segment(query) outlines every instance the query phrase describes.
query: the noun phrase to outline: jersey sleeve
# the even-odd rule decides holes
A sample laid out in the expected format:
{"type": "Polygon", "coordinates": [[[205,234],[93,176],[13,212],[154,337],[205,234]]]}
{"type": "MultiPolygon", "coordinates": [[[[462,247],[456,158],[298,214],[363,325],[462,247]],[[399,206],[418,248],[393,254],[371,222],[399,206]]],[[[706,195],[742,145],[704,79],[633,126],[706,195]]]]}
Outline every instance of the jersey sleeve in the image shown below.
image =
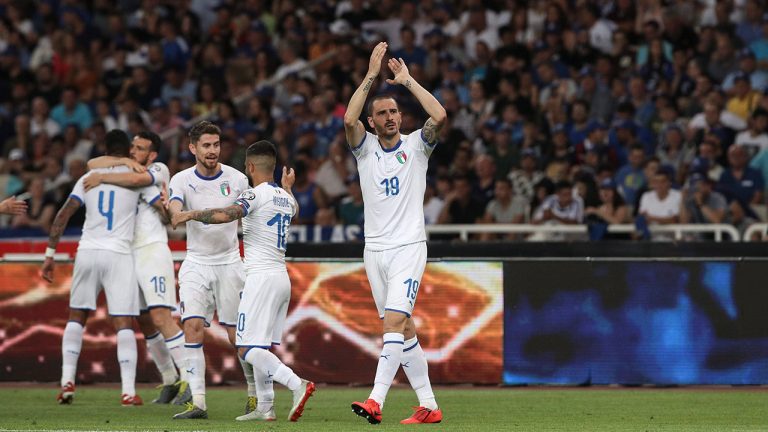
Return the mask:
{"type": "Polygon", "coordinates": [[[170,181],[169,186],[169,201],[178,200],[183,204],[185,203],[184,192],[184,181],[180,173],[173,176],[170,181]]]}
{"type": "Polygon", "coordinates": [[[364,136],[361,141],[350,148],[355,158],[359,160],[372,151],[373,143],[376,139],[375,135],[371,134],[370,132],[366,131],[364,136]]]}
{"type": "Polygon", "coordinates": [[[426,140],[423,134],[423,129],[419,129],[410,134],[417,137],[416,141],[419,150],[424,153],[428,157],[430,157],[436,146],[438,142],[437,140],[431,143],[426,140]]]}
{"type": "Polygon", "coordinates": [[[82,177],[78,180],[70,193],[69,198],[75,199],[79,202],[81,206],[84,204],[85,194],[83,183],[84,179],[87,175],[84,176],[80,176],[82,177]]]}
{"type": "Polygon", "coordinates": [[[160,190],[158,186],[152,185],[144,187],[139,190],[141,197],[148,205],[152,206],[157,200],[161,199],[161,195],[160,190]]]}
{"type": "Polygon", "coordinates": [[[257,191],[254,189],[246,189],[239,195],[234,204],[239,206],[243,209],[244,213],[243,217],[247,216],[251,210],[255,211],[258,207],[257,202],[257,191]]]}
{"type": "Polygon", "coordinates": [[[168,184],[170,175],[169,176],[169,171],[166,165],[158,162],[152,164],[148,167],[147,171],[152,177],[152,184],[159,187],[163,184],[168,184]]]}

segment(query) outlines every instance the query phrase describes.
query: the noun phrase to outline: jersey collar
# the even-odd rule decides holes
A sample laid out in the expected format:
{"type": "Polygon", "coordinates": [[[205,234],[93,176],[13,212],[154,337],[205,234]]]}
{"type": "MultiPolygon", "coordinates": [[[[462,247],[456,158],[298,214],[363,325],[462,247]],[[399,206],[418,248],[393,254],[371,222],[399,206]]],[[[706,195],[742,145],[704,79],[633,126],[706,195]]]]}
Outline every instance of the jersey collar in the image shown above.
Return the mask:
{"type": "Polygon", "coordinates": [[[203,175],[198,172],[196,168],[194,170],[195,175],[199,178],[203,180],[209,181],[214,180],[220,177],[223,173],[223,169],[222,169],[216,174],[212,176],[208,177],[203,175]]]}
{"type": "Polygon", "coordinates": [[[378,140],[380,148],[386,153],[390,153],[395,151],[399,149],[399,148],[402,143],[402,139],[399,139],[397,143],[393,148],[389,149],[385,149],[381,144],[380,140],[378,140]]]}

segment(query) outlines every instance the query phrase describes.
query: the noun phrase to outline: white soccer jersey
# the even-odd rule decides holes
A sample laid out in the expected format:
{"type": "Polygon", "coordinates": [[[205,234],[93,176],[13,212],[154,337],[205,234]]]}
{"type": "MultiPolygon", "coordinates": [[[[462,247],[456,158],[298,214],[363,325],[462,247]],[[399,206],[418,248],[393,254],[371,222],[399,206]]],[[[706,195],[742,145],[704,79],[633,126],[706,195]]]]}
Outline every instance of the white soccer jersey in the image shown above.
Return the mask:
{"type": "MultiPolygon", "coordinates": [[[[158,242],[167,243],[167,232],[159,214],[152,208],[152,204],[160,198],[159,192],[156,196],[145,196],[142,194],[139,204],[134,235],[133,246],[134,249],[142,247],[152,243],[158,242]]],[[[153,182],[152,184],[158,187],[158,190],[163,187],[163,184],[168,185],[170,180],[169,168],[164,164],[159,162],[155,162],[149,166],[147,172],[152,176],[153,182]]]]}
{"type": "MultiPolygon", "coordinates": [[[[131,253],[131,246],[134,234],[134,227],[140,193],[146,196],[159,196],[159,190],[154,186],[137,189],[130,189],[108,184],[102,184],[86,193],[82,184],[87,174],[78,180],[69,196],[78,200],[86,206],[86,217],[78,250],[94,249],[99,250],[107,250],[127,254],[131,253]]],[[[131,172],[125,165],[111,168],[95,169],[90,172],[111,173],[118,173],[131,172]]]]}
{"type": "Polygon", "coordinates": [[[421,241],[426,241],[423,205],[428,164],[428,159],[435,147],[424,140],[420,129],[408,135],[401,135],[401,141],[389,151],[384,149],[375,135],[367,132],[364,139],[352,150],[358,162],[358,168],[364,203],[364,231],[366,248],[370,250],[384,250],[421,241]]]}
{"type": "MultiPolygon", "coordinates": [[[[181,200],[186,210],[199,210],[228,207],[233,204],[236,197],[249,187],[247,177],[239,171],[221,163],[221,171],[212,177],[206,177],[197,172],[194,166],[180,172],[173,176],[170,182],[169,194],[171,200],[181,200]]],[[[221,265],[240,261],[239,249],[237,235],[237,221],[224,224],[207,224],[196,221],[188,221],[186,225],[187,235],[187,251],[186,260],[196,263],[210,265],[221,265]]]]}
{"type": "Polygon", "coordinates": [[[285,270],[285,262],[286,241],[291,220],[296,213],[297,205],[295,199],[287,192],[276,184],[265,182],[243,192],[235,202],[243,208],[245,215],[242,220],[243,226],[245,261],[246,275],[269,270],[285,270]]]}

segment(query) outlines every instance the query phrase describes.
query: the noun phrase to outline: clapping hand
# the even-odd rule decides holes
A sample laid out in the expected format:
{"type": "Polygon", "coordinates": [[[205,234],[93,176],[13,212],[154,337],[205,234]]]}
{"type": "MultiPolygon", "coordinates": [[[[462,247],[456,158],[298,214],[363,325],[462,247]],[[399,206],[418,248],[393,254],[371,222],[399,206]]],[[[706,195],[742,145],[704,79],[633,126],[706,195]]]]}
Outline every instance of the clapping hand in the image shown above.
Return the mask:
{"type": "Polygon", "coordinates": [[[282,172],[282,176],[281,180],[282,188],[286,190],[286,191],[290,191],[292,187],[295,182],[295,172],[293,168],[288,168],[284,165],[282,172]]]}
{"type": "Polygon", "coordinates": [[[391,85],[398,84],[405,85],[410,78],[410,74],[406,65],[402,58],[396,59],[391,57],[388,62],[388,66],[394,75],[394,79],[387,79],[386,82],[391,85]]]}

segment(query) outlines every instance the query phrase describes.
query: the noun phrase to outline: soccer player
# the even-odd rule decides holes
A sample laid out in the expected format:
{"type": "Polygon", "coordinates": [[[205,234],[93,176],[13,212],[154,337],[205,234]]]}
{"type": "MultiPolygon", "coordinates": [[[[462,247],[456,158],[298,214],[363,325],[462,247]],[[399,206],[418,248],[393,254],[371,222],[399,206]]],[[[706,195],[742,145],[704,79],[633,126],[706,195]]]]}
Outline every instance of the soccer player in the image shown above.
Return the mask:
{"type": "MultiPolygon", "coordinates": [[[[176,303],[174,265],[164,224],[170,222],[164,207],[161,212],[155,210],[143,199],[139,204],[132,246],[136,274],[140,289],[140,310],[139,323],[147,344],[147,349],[161,374],[163,385],[160,396],[152,402],[164,404],[170,403],[183,404],[192,400],[186,377],[184,341],[184,334],[171,315],[176,303]]],[[[104,156],[90,160],[88,164],[89,169],[104,168],[125,165],[133,168],[135,172],[108,173],[94,172],[83,180],[86,191],[105,183],[131,188],[156,185],[163,191],[170,181],[169,170],[165,164],[155,161],[162,143],[160,137],[152,132],[144,131],[138,133],[131,142],[130,159],[104,156]]]]}
{"type": "Polygon", "coordinates": [[[17,200],[16,197],[10,197],[0,202],[0,214],[19,215],[26,213],[27,209],[27,205],[26,201],[21,200],[17,200]]]}
{"type": "MultiPolygon", "coordinates": [[[[133,318],[139,315],[139,294],[131,251],[137,208],[140,196],[157,207],[162,208],[159,190],[153,186],[137,190],[110,185],[101,185],[86,192],[83,183],[88,174],[78,180],[67,200],[57,214],[52,225],[41,275],[49,282],[53,281],[55,249],[70,217],[82,205],[86,205],[86,217],[73,269],[69,320],[64,331],[62,345],[62,390],[58,397],[59,404],[69,404],[74,399],[76,368],[82,343],[83,331],[90,311],[96,310],[97,298],[101,288],[105,290],[108,309],[117,333],[117,355],[120,367],[122,384],[122,406],[142,405],[142,400],[135,392],[135,381],[137,354],[136,341],[132,325],[133,318]]],[[[128,156],[130,144],[128,137],[121,130],[114,130],[105,135],[107,154],[118,157],[128,156]]],[[[109,169],[100,169],[93,172],[127,172],[128,167],[116,167],[109,169]]]]}
{"type": "Polygon", "coordinates": [[[300,378],[268,349],[280,343],[291,294],[290,280],[285,265],[286,238],[291,220],[298,215],[298,204],[291,191],[295,178],[295,171],[283,168],[282,188],[274,183],[273,174],[275,169],[277,152],[274,145],[267,141],[259,141],[248,147],[246,154],[246,170],[254,187],[241,193],[237,200],[228,207],[175,213],[172,222],[174,226],[192,220],[209,224],[224,224],[243,219],[246,280],[238,310],[237,329],[237,344],[239,356],[249,362],[260,375],[259,382],[269,384],[259,389],[257,409],[236,419],[240,421],[253,420],[270,421],[276,419],[273,406],[274,394],[271,378],[289,388],[293,394],[293,405],[289,414],[289,421],[297,421],[302,414],[306,402],[315,390],[315,384],[300,378]]]}
{"type": "MultiPolygon", "coordinates": [[[[235,328],[237,320],[237,310],[244,283],[244,270],[237,236],[238,222],[234,220],[225,224],[210,224],[193,221],[186,223],[187,253],[179,271],[180,305],[188,363],[187,376],[193,399],[186,410],[175,415],[173,419],[203,419],[208,417],[205,396],[205,359],[203,351],[204,327],[209,326],[215,310],[220,324],[226,327],[230,342],[235,346],[235,328]]],[[[183,209],[192,210],[223,207],[232,204],[235,198],[249,187],[247,177],[235,168],[219,163],[221,129],[211,122],[201,121],[189,130],[189,149],[196,159],[196,165],[174,175],[170,182],[169,197],[169,210],[172,217],[183,209]]],[[[255,408],[258,382],[254,382],[252,365],[240,361],[249,383],[247,411],[255,408]]]]}
{"type": "Polygon", "coordinates": [[[374,49],[370,58],[368,73],[351,98],[344,120],[347,141],[356,157],[364,203],[365,233],[364,264],[379,315],[383,320],[383,347],[378,363],[373,391],[365,402],[353,402],[352,410],[374,425],[382,421],[382,410],[388,390],[401,363],[408,378],[418,397],[420,405],[413,415],[400,423],[436,423],[442,420],[442,412],[438,408],[430,383],[425,355],[418,343],[412,314],[427,257],[423,207],[428,159],[436,145],[438,133],[446,118],[446,111],[433,96],[411,77],[403,59],[389,59],[388,66],[395,76],[386,83],[402,85],[414,95],[429,116],[422,129],[407,135],[400,133],[401,115],[396,101],[391,96],[375,96],[369,104],[367,123],[377,134],[368,133],[359,118],[367,96],[379,73],[388,46],[382,41],[374,49]]]}

